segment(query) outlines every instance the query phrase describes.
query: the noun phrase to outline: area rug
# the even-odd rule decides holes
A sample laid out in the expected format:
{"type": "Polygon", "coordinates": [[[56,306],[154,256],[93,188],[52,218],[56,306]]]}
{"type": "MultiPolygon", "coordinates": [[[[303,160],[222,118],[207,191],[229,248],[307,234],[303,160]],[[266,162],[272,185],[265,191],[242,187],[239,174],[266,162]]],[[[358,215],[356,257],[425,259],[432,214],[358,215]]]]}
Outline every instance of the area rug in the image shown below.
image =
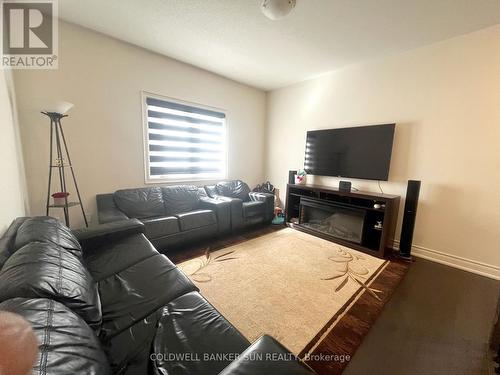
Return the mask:
{"type": "MultiPolygon", "coordinates": [[[[371,284],[384,273],[391,262],[289,228],[285,228],[250,240],[215,251],[208,251],[203,255],[177,265],[198,286],[203,296],[209,300],[251,343],[264,334],[272,335],[294,353],[314,365],[315,357],[310,355],[317,352],[319,345],[327,341],[331,333],[361,296],[365,296],[377,306],[384,303],[390,293],[382,288],[376,288],[371,284]]],[[[348,348],[331,354],[340,355],[347,353],[352,355],[354,350],[348,348]]]]}

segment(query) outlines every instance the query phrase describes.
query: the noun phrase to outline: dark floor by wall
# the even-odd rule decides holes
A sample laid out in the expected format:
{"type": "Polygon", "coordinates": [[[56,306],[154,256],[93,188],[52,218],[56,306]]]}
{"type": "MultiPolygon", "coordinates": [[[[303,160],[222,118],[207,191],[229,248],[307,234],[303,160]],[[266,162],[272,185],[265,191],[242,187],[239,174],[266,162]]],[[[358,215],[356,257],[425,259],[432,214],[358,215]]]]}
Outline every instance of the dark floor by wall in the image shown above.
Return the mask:
{"type": "Polygon", "coordinates": [[[492,327],[500,291],[500,282],[419,258],[412,265],[405,278],[399,286],[345,370],[345,375],[376,374],[399,375],[426,374],[444,374],[465,375],[488,374],[488,364],[486,358],[488,348],[487,344],[492,327]]]}

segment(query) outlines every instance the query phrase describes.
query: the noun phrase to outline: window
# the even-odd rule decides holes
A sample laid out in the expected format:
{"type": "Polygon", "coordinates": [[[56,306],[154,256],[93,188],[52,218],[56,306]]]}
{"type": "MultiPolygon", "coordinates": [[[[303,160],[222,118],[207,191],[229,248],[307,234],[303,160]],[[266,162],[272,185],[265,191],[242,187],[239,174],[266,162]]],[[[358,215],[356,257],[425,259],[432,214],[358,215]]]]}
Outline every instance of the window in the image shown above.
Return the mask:
{"type": "Polygon", "coordinates": [[[218,179],[226,178],[226,116],[224,112],[198,105],[185,103],[144,93],[144,121],[146,182],[159,182],[163,180],[174,180],[178,181],[218,179]]]}

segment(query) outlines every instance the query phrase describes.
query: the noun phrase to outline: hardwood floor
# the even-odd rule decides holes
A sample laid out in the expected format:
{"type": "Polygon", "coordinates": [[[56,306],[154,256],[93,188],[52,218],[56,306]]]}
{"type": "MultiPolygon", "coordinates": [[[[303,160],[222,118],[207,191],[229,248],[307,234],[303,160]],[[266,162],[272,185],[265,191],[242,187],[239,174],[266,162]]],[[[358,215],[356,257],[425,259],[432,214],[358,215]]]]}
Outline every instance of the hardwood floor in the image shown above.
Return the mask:
{"type": "Polygon", "coordinates": [[[496,306],[500,291],[500,282],[439,264],[417,258],[410,268],[408,273],[397,289],[343,373],[347,375],[370,374],[398,375],[427,374],[448,374],[461,375],[488,374],[486,358],[487,352],[487,344],[493,323],[496,306]]]}
{"type": "Polygon", "coordinates": [[[376,277],[370,287],[379,291],[380,300],[375,299],[371,294],[361,290],[359,298],[346,311],[338,322],[309,354],[309,358],[304,355],[305,351],[298,355],[320,375],[341,374],[361,344],[396,289],[398,285],[405,276],[409,268],[409,264],[393,258],[382,273],[376,277]]]}

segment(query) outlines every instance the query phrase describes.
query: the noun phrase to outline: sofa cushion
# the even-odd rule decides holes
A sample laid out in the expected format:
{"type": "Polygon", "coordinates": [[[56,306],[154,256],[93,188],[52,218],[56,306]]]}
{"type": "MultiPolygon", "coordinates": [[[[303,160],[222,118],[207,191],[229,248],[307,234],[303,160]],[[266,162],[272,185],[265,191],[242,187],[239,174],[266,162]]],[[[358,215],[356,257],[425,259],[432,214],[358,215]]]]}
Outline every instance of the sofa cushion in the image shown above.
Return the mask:
{"type": "Polygon", "coordinates": [[[259,216],[263,216],[265,213],[266,206],[265,202],[254,201],[251,201],[247,202],[243,202],[243,217],[259,216]]]}
{"type": "Polygon", "coordinates": [[[232,181],[227,181],[219,182],[216,186],[217,191],[219,195],[222,195],[228,197],[241,199],[243,201],[249,201],[249,195],[248,195],[251,190],[247,184],[240,180],[234,180],[232,181]]]}
{"type": "Polygon", "coordinates": [[[199,196],[198,187],[190,185],[181,185],[177,186],[172,186],[162,187],[164,201],[167,215],[173,215],[177,213],[185,212],[193,210],[198,208],[200,198],[199,196]]]}
{"type": "Polygon", "coordinates": [[[36,299],[14,298],[0,304],[0,309],[20,315],[31,323],[39,344],[39,354],[34,366],[33,374],[75,374],[106,375],[110,373],[109,364],[97,338],[91,328],[77,315],[62,304],[50,299],[36,299]]]}
{"type": "Polygon", "coordinates": [[[143,219],[142,221],[146,228],[146,234],[148,238],[157,238],[177,233],[179,232],[179,227],[178,218],[174,216],[165,216],[167,217],[162,217],[143,219]]]}
{"type": "Polygon", "coordinates": [[[216,224],[205,226],[186,231],[182,231],[174,235],[150,240],[158,250],[162,253],[167,253],[174,247],[178,245],[184,245],[188,243],[198,242],[200,240],[212,237],[217,234],[218,228],[216,224]]]}
{"type": "Polygon", "coordinates": [[[158,322],[162,315],[163,307],[161,307],[155,312],[140,320],[132,326],[106,341],[106,352],[111,369],[113,374],[134,375],[146,375],[153,374],[150,369],[151,365],[151,353],[152,344],[158,324],[158,322]],[[121,371],[126,368],[126,372],[121,371]]]}
{"type": "Polygon", "coordinates": [[[156,373],[161,374],[217,374],[228,365],[235,356],[245,350],[250,344],[216,309],[197,292],[193,292],[181,296],[166,305],[159,323],[152,352],[157,353],[167,353],[180,359],[176,361],[169,361],[167,357],[157,357],[154,363],[156,373]],[[182,353],[188,353],[193,357],[183,360],[182,353]],[[194,356],[200,360],[191,360],[194,356]],[[228,354],[225,358],[224,354],[228,354]]]}
{"type": "Polygon", "coordinates": [[[201,198],[208,197],[207,193],[204,187],[198,187],[199,197],[201,198]]]}
{"type": "Polygon", "coordinates": [[[144,235],[134,235],[115,241],[111,242],[107,245],[93,250],[84,252],[84,263],[95,281],[97,282],[121,271],[143,260],[158,254],[158,252],[144,235]]]}
{"type": "Polygon", "coordinates": [[[176,215],[179,220],[179,224],[181,231],[185,231],[202,227],[210,225],[217,224],[216,215],[212,210],[196,210],[182,213],[176,215]]]}
{"type": "Polygon", "coordinates": [[[218,195],[217,189],[215,185],[206,185],[204,188],[205,191],[208,197],[214,198],[215,197],[218,195]]]}
{"type": "Polygon", "coordinates": [[[52,244],[37,242],[33,242],[18,250],[7,260],[0,272],[0,302],[14,297],[35,298],[50,298],[62,303],[78,314],[94,329],[98,330],[101,322],[101,306],[96,284],[78,257],[61,247],[52,244]]]}
{"type": "Polygon", "coordinates": [[[165,215],[164,208],[164,203],[161,188],[159,187],[152,187],[146,188],[127,189],[119,190],[114,193],[114,199],[116,206],[128,216],[132,218],[143,218],[161,216],[165,215]]]}
{"type": "Polygon", "coordinates": [[[26,217],[19,217],[13,221],[10,225],[7,230],[0,239],[0,269],[1,269],[6,260],[15,252],[15,243],[17,232],[19,228],[28,218],[26,217]]]}
{"type": "Polygon", "coordinates": [[[32,242],[38,242],[51,243],[63,247],[81,258],[81,247],[78,241],[69,228],[64,225],[56,219],[48,216],[40,216],[26,219],[19,228],[18,228],[14,246],[16,250],[32,242]]]}
{"type": "Polygon", "coordinates": [[[99,281],[99,291],[102,303],[103,322],[101,331],[103,339],[109,339],[143,319],[167,303],[181,295],[197,289],[187,277],[165,256],[159,254],[148,258],[104,279],[99,281]]]}

